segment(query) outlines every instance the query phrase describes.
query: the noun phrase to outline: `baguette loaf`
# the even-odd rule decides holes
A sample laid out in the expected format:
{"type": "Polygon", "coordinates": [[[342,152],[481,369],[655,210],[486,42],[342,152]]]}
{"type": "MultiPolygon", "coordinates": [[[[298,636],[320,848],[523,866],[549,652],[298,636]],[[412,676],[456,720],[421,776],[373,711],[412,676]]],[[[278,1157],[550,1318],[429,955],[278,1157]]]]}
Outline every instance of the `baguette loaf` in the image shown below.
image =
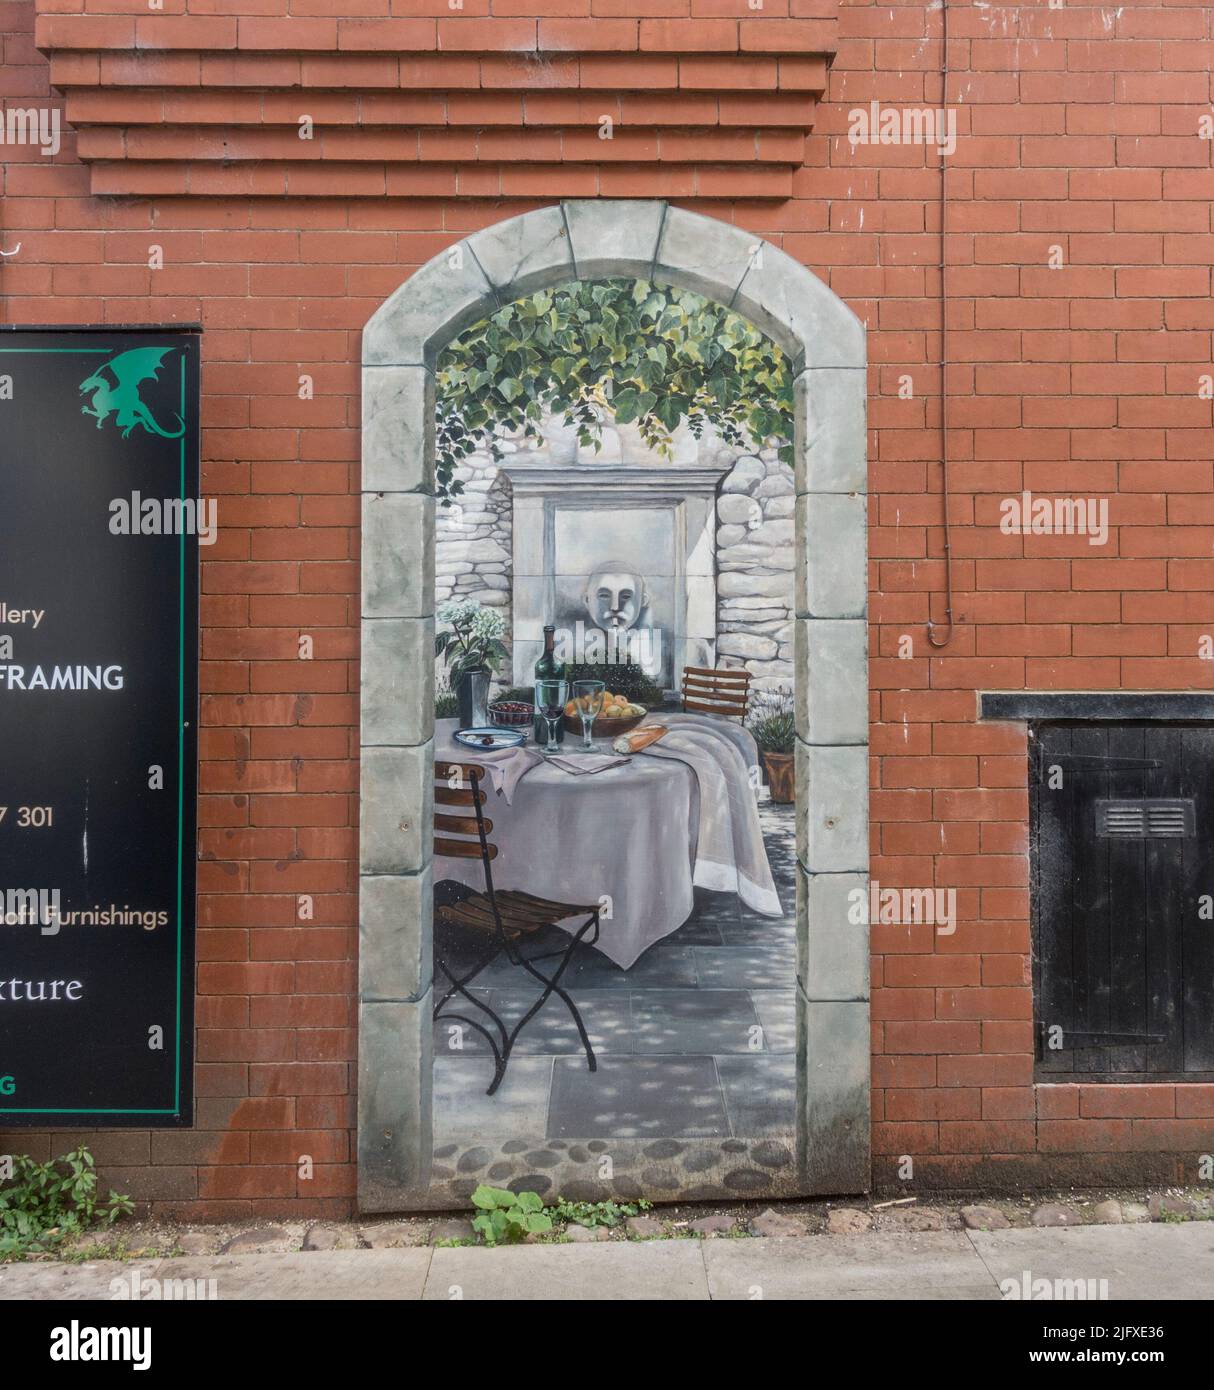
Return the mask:
{"type": "Polygon", "coordinates": [[[639,751],[662,738],[667,731],[666,726],[653,724],[642,726],[618,737],[613,741],[612,748],[614,752],[621,754],[631,754],[639,751]]]}

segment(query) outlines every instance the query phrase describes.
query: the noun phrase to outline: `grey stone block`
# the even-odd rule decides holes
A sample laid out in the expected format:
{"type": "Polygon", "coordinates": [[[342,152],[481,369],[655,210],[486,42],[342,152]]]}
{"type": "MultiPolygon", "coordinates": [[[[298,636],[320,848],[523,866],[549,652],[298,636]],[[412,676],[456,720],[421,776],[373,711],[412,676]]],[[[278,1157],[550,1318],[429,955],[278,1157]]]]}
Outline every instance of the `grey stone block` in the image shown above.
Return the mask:
{"type": "MultiPolygon", "coordinates": [[[[755,235],[732,225],[678,208],[668,206],[657,251],[657,270],[659,277],[693,290],[728,306],[733,304],[734,294],[761,250],[764,254],[775,249],[755,235]]],[[[783,348],[788,339],[786,331],[781,337],[771,335],[783,348]]]]}
{"type": "Polygon", "coordinates": [[[621,276],[650,277],[666,205],[659,201],[635,200],[568,200],[562,205],[578,277],[588,279],[621,276]]]}
{"type": "Polygon", "coordinates": [[[433,767],[433,746],[431,742],[412,747],[362,747],[360,818],[360,870],[365,874],[395,874],[419,872],[432,859],[433,767]]]}
{"type": "Polygon", "coordinates": [[[870,1058],[869,1007],[867,1001],[843,1002],[809,1000],[798,994],[798,1040],[805,1062],[798,1075],[798,1158],[801,1180],[806,1194],[860,1192],[869,1189],[871,1172],[870,1147],[870,1058]]]}
{"type": "Polygon", "coordinates": [[[797,493],[864,493],[867,489],[867,441],[866,408],[867,377],[862,353],[851,366],[835,368],[814,366],[800,373],[794,383],[794,468],[797,493]]]}
{"type": "Polygon", "coordinates": [[[794,602],[798,616],[824,618],[861,618],[866,614],[868,580],[867,563],[866,497],[861,494],[822,494],[802,494],[795,499],[798,524],[794,602]]]}
{"type": "Polygon", "coordinates": [[[798,978],[810,1000],[843,1001],[868,998],[869,988],[868,878],[861,874],[807,874],[799,867],[797,905],[798,978]]]}
{"type": "Polygon", "coordinates": [[[432,1153],[432,997],[429,991],[419,1001],[409,1003],[363,1002],[359,1010],[358,1155],[358,1201],[361,1212],[401,1209],[428,1184],[432,1153]]]}
{"type": "Polygon", "coordinates": [[[360,878],[359,921],[359,989],[362,1000],[372,1002],[415,999],[431,987],[432,979],[432,938],[433,895],[432,872],[429,866],[417,875],[371,875],[360,878]]]}
{"type": "Polygon", "coordinates": [[[434,499],[423,494],[365,492],[362,504],[362,614],[364,618],[431,617],[434,605],[434,499]]]}
{"type": "Polygon", "coordinates": [[[364,491],[410,492],[434,490],[433,434],[435,414],[433,375],[423,367],[366,367],[362,374],[362,487],[364,491]]]}
{"type": "Polygon", "coordinates": [[[431,618],[365,619],[362,625],[361,660],[361,725],[363,746],[419,745],[432,737],[434,701],[434,622],[431,618]]]}
{"type": "Polygon", "coordinates": [[[752,256],[732,306],[769,336],[790,356],[794,366],[860,368],[866,361],[865,324],[816,275],[777,247],[763,242],[761,252],[752,256]]]}
{"type": "Polygon", "coordinates": [[[363,334],[363,366],[425,365],[432,368],[438,352],[464,329],[494,309],[497,300],[476,257],[460,242],[440,253],[413,273],[368,322],[363,334]]]}
{"type": "Polygon", "coordinates": [[[469,238],[467,244],[504,304],[534,291],[575,276],[573,261],[561,207],[546,207],[482,229],[469,238]]]}
{"type": "Polygon", "coordinates": [[[799,737],[796,743],[797,855],[808,872],[815,873],[867,872],[869,857],[868,830],[868,745],[834,746],[807,745],[799,737]]]}
{"type": "Polygon", "coordinates": [[[867,626],[862,619],[797,619],[795,623],[795,695],[797,734],[808,744],[835,745],[867,743],[868,731],[867,626]]]}

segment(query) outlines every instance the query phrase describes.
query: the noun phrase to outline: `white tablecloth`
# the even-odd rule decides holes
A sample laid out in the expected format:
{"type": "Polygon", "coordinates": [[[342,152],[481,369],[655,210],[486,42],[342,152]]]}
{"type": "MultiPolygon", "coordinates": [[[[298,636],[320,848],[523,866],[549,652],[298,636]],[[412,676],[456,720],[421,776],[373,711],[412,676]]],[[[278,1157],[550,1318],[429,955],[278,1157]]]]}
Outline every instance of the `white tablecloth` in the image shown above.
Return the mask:
{"type": "MultiPolygon", "coordinates": [[[[698,779],[689,765],[672,757],[652,757],[635,754],[627,765],[577,777],[547,764],[530,769],[514,787],[511,802],[489,784],[486,811],[494,823],[490,838],[500,851],[492,864],[495,887],[521,889],[560,901],[591,904],[607,898],[597,949],[626,970],[653,944],[677,929],[691,916],[699,807],[698,779]]],[[[728,739],[757,761],[752,738],[736,721],[680,713],[651,716],[647,722],[728,727],[728,739]]],[[[434,866],[435,882],[448,878],[484,890],[481,861],[437,857],[434,866]]],[[[444,762],[478,761],[476,753],[453,741],[456,720],[439,720],[436,725],[435,758],[444,762]]],[[[580,738],[566,733],[565,750],[579,745],[580,738]]],[[[562,925],[571,930],[581,923],[573,918],[562,925]]],[[[596,740],[596,746],[607,752],[608,740],[596,740]]]]}

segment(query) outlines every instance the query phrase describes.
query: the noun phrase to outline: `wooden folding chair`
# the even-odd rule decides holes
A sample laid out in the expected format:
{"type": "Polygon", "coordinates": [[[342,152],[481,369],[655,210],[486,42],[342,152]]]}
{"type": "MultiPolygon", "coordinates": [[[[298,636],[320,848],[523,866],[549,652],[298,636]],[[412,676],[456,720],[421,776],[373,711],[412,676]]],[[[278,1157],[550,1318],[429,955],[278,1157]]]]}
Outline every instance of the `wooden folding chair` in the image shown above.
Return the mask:
{"type": "Polygon", "coordinates": [[[684,711],[724,715],[746,720],[751,673],[743,669],[685,667],[682,676],[682,703],[684,711]]]}
{"type": "Polygon", "coordinates": [[[554,993],[563,1000],[574,1021],[592,1073],[598,1068],[580,1011],[559,982],[579,944],[594,944],[599,934],[599,905],[560,903],[517,890],[495,891],[491,866],[499,851],[488,839],[494,822],[484,814],[486,771],[482,765],[435,762],[435,798],[436,808],[434,854],[452,858],[482,859],[485,891],[435,908],[436,922],[463,929],[485,943],[470,969],[450,965],[436,947],[434,962],[451,983],[435,1006],[433,1017],[465,1023],[487,1040],[495,1058],[495,1073],[487,1094],[493,1095],[500,1085],[518,1035],[554,993]],[[544,986],[538,998],[511,1030],[488,1004],[472,995],[467,987],[501,954],[544,986]],[[527,956],[518,948],[522,942],[551,926],[584,913],[587,918],[563,949],[527,956]],[[481,1019],[442,1010],[454,1000],[479,1010],[481,1019]],[[551,976],[536,968],[534,962],[559,957],[558,967],[551,976]],[[485,1026],[483,1015],[495,1025],[496,1035],[485,1026]]]}

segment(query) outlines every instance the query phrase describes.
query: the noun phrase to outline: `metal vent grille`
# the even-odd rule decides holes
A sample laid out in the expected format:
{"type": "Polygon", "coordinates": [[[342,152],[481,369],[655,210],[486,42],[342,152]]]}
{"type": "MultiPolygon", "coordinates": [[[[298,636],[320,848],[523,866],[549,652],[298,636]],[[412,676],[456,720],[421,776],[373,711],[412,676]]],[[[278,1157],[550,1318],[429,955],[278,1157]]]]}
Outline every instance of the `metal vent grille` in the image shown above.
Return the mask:
{"type": "Polygon", "coordinates": [[[1101,837],[1138,839],[1190,837],[1195,834],[1195,809],[1193,800],[1160,798],[1132,800],[1097,800],[1096,805],[1097,834],[1101,837]]]}

